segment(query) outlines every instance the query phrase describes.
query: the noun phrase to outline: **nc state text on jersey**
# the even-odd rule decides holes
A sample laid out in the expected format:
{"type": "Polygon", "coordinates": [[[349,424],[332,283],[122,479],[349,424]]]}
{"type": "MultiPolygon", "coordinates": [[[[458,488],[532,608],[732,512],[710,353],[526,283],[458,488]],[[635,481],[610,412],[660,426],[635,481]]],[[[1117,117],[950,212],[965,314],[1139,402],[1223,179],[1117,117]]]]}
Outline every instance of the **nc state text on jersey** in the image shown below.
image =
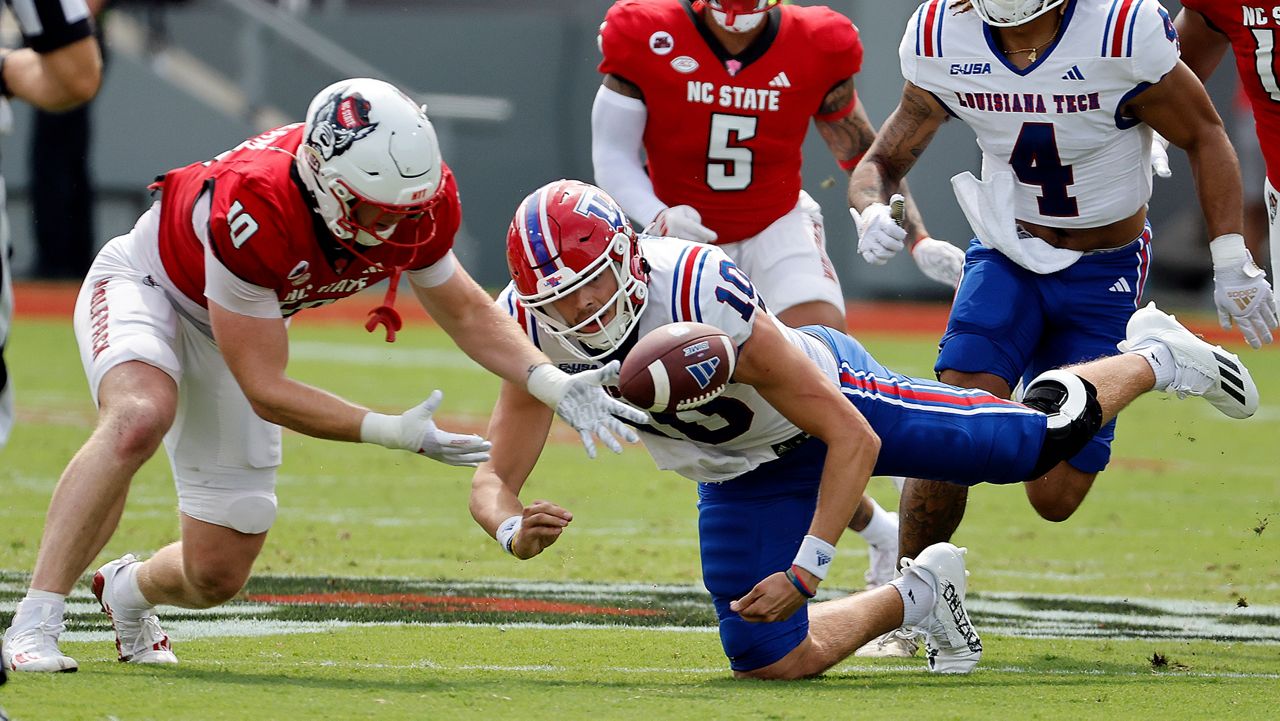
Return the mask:
{"type": "Polygon", "coordinates": [[[762,110],[775,111],[779,110],[780,91],[775,89],[761,89],[724,85],[717,87],[714,83],[690,80],[687,85],[687,101],[705,104],[716,104],[721,107],[745,110],[762,110]]]}
{"type": "Polygon", "coordinates": [[[1258,26],[1266,26],[1270,24],[1280,25],[1280,6],[1270,7],[1249,7],[1245,6],[1241,8],[1243,13],[1243,25],[1247,27],[1258,26]]]}
{"type": "Polygon", "coordinates": [[[1100,93],[1066,94],[1043,95],[1036,93],[966,93],[954,92],[956,99],[960,107],[989,112],[1024,113],[1046,114],[1048,106],[1054,108],[1053,112],[1064,114],[1101,110],[1100,93]]]}

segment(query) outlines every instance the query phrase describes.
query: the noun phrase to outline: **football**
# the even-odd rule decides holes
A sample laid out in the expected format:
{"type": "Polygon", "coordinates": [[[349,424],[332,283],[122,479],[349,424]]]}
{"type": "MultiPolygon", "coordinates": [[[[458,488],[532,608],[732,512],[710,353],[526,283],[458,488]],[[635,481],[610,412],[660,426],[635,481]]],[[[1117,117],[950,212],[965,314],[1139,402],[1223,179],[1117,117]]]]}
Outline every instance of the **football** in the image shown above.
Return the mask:
{"type": "Polygon", "coordinates": [[[643,336],[626,356],[620,371],[619,390],[623,398],[635,406],[655,413],[672,413],[698,407],[717,397],[724,390],[733,374],[736,358],[736,349],[732,340],[717,328],[702,323],[680,322],[662,326],[643,336]]]}

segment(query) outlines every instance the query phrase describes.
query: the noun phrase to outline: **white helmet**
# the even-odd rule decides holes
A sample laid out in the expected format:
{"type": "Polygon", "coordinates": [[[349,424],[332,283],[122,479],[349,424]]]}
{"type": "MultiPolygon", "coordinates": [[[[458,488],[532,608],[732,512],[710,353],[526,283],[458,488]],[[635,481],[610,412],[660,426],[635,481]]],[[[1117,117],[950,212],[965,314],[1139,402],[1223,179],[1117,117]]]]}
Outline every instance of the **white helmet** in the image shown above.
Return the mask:
{"type": "MultiPolygon", "coordinates": [[[[400,219],[415,218],[429,212],[438,199],[442,180],[442,162],[435,131],[422,108],[389,83],[367,78],[342,80],[322,90],[312,101],[307,112],[303,141],[296,154],[296,165],[301,178],[315,200],[324,223],[339,241],[353,240],[367,247],[388,241],[400,219]]],[[[420,245],[429,238],[396,245],[420,245]]]]}
{"type": "MultiPolygon", "coordinates": [[[[767,12],[778,4],[779,0],[699,0],[709,9],[712,19],[722,28],[730,32],[739,33],[747,32],[756,28],[765,20],[767,12]]],[[[699,11],[703,5],[695,5],[699,11]]]]}
{"type": "Polygon", "coordinates": [[[1017,26],[1042,15],[1063,4],[1064,0],[971,0],[973,9],[987,25],[1001,27],[1017,26]]]}

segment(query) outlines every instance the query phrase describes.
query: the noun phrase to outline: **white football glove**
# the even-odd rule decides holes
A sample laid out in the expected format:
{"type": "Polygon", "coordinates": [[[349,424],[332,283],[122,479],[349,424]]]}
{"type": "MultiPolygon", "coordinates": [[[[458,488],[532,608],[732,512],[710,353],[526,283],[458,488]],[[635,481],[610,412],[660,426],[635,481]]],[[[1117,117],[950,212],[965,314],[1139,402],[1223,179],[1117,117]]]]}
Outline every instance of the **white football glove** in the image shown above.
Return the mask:
{"type": "Polygon", "coordinates": [[[615,360],[600,368],[570,375],[547,363],[534,367],[529,374],[527,386],[529,393],[551,408],[566,422],[579,432],[581,442],[590,458],[597,457],[593,434],[615,453],[622,453],[622,447],[615,435],[633,443],[639,440],[636,432],[615,416],[637,423],[646,423],[650,420],[647,414],[610,397],[602,386],[617,385],[621,363],[615,360]]]}
{"type": "Polygon", "coordinates": [[[685,204],[666,208],[660,212],[644,231],[645,234],[666,237],[671,237],[703,243],[710,243],[716,241],[718,234],[702,224],[699,212],[691,206],[685,204]]]}
{"type": "Polygon", "coordinates": [[[903,249],[906,231],[894,217],[889,205],[881,203],[872,203],[860,213],[854,208],[850,208],[849,212],[855,223],[859,238],[857,250],[866,262],[875,265],[882,265],[903,249]]]}
{"type": "Polygon", "coordinates": [[[453,466],[475,466],[488,460],[491,444],[480,436],[469,434],[457,434],[440,430],[431,418],[442,402],[443,394],[440,390],[435,390],[426,401],[400,415],[387,415],[371,412],[367,413],[361,424],[361,442],[378,444],[391,449],[407,450],[453,466]]]}
{"type": "Polygon", "coordinates": [[[1226,234],[1210,242],[1214,273],[1214,299],[1222,329],[1230,329],[1233,320],[1250,346],[1257,349],[1264,343],[1271,343],[1273,339],[1272,329],[1277,328],[1278,322],[1276,299],[1264,273],[1254,262],[1240,234],[1226,234]]]}
{"type": "Polygon", "coordinates": [[[1166,178],[1171,177],[1171,169],[1169,163],[1168,149],[1170,142],[1160,134],[1153,132],[1153,140],[1149,156],[1149,162],[1152,172],[1159,177],[1166,178]]]}
{"type": "Polygon", "coordinates": [[[951,243],[926,237],[919,240],[911,249],[911,254],[917,266],[926,277],[954,289],[959,283],[965,259],[965,252],[951,243]]]}

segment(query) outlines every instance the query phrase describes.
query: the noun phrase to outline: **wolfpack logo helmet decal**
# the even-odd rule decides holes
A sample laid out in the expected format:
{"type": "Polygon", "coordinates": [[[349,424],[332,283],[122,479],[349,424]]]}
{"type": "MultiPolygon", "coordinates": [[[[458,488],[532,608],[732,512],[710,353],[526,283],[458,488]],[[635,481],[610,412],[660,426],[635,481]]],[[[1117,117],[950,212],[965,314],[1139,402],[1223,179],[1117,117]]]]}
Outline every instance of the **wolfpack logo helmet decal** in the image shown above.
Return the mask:
{"type": "Polygon", "coordinates": [[[333,93],[312,119],[313,127],[307,142],[315,146],[325,161],[344,153],[358,140],[372,133],[379,123],[369,121],[371,104],[358,93],[346,95],[341,91],[333,93]]]}

